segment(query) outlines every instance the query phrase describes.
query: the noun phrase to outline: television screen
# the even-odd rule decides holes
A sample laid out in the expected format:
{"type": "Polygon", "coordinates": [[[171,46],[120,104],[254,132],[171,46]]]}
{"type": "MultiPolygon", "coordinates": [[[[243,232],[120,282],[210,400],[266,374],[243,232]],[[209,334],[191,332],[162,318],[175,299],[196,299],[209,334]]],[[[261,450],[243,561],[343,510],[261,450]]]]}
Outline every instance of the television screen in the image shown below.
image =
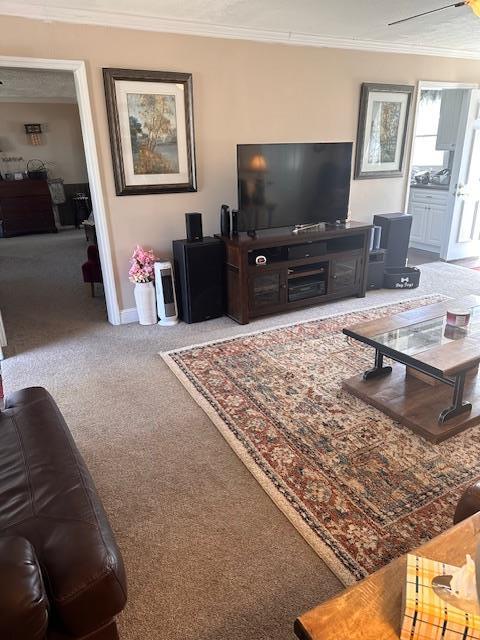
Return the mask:
{"type": "Polygon", "coordinates": [[[347,218],[348,211],[351,171],[352,143],[298,143],[276,144],[253,144],[237,145],[239,231],[244,231],[322,222],[333,223],[347,218]]]}

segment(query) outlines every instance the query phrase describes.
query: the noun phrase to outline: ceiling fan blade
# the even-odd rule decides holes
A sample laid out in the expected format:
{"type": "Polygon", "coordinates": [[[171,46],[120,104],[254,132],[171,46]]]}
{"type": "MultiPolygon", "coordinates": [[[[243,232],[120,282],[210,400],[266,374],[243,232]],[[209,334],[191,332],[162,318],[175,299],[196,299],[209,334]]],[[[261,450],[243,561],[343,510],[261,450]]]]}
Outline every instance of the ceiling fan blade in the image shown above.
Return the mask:
{"type": "Polygon", "coordinates": [[[465,0],[465,4],[468,5],[477,17],[480,17],[480,0],[465,0]]]}
{"type": "Polygon", "coordinates": [[[431,10],[420,13],[413,16],[392,22],[393,23],[388,23],[388,26],[392,26],[401,23],[423,16],[443,10],[448,8],[455,7],[460,7],[466,4],[465,0],[460,2],[457,2],[447,5],[431,10]]]}

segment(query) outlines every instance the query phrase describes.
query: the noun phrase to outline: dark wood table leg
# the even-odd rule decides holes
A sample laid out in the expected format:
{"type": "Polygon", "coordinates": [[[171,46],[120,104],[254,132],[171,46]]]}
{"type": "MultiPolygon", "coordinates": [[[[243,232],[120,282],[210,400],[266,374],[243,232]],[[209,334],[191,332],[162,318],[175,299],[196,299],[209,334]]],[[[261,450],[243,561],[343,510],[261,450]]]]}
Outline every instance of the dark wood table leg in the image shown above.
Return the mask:
{"type": "Polygon", "coordinates": [[[378,377],[384,376],[390,374],[392,371],[392,366],[383,366],[383,361],[384,355],[377,349],[375,352],[375,366],[371,369],[364,372],[363,377],[364,380],[369,380],[378,377]]]}
{"type": "Polygon", "coordinates": [[[469,402],[463,402],[463,396],[466,372],[460,372],[455,378],[453,396],[453,404],[448,408],[443,410],[440,414],[438,420],[441,425],[452,418],[467,412],[471,411],[473,405],[469,402]]]}

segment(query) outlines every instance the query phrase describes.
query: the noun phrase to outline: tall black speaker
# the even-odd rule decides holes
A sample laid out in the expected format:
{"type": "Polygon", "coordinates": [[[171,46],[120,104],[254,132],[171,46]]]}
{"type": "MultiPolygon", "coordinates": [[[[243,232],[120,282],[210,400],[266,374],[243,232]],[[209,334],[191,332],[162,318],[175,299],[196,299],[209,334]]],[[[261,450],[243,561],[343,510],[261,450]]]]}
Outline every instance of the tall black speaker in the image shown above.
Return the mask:
{"type": "Polygon", "coordinates": [[[231,228],[231,220],[230,209],[228,205],[222,203],[221,208],[220,218],[221,226],[221,235],[224,237],[229,237],[231,228]]]}
{"type": "Polygon", "coordinates": [[[374,225],[381,227],[380,247],[386,250],[385,267],[403,267],[406,265],[412,220],[411,215],[403,213],[376,214],[373,221],[374,225]]]}
{"type": "Polygon", "coordinates": [[[173,240],[173,250],[175,265],[175,274],[178,297],[179,317],[187,323],[193,323],[223,316],[225,308],[225,247],[223,242],[219,239],[207,236],[201,240],[193,243],[186,240],[173,240]]]}

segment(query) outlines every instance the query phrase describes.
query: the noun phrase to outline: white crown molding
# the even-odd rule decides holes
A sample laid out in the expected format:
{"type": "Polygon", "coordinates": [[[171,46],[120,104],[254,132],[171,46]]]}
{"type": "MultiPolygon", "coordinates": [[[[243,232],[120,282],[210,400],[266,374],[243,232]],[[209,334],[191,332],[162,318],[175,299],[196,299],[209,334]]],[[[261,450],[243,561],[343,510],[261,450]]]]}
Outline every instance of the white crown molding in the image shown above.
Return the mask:
{"type": "Polygon", "coordinates": [[[211,24],[197,21],[178,20],[120,12],[108,12],[97,10],[88,10],[48,6],[40,6],[24,2],[6,0],[1,3],[0,14],[52,22],[67,22],[150,31],[229,39],[237,39],[302,46],[359,50],[376,52],[434,56],[480,60],[480,51],[470,51],[437,47],[366,40],[280,31],[267,30],[211,24]]]}

